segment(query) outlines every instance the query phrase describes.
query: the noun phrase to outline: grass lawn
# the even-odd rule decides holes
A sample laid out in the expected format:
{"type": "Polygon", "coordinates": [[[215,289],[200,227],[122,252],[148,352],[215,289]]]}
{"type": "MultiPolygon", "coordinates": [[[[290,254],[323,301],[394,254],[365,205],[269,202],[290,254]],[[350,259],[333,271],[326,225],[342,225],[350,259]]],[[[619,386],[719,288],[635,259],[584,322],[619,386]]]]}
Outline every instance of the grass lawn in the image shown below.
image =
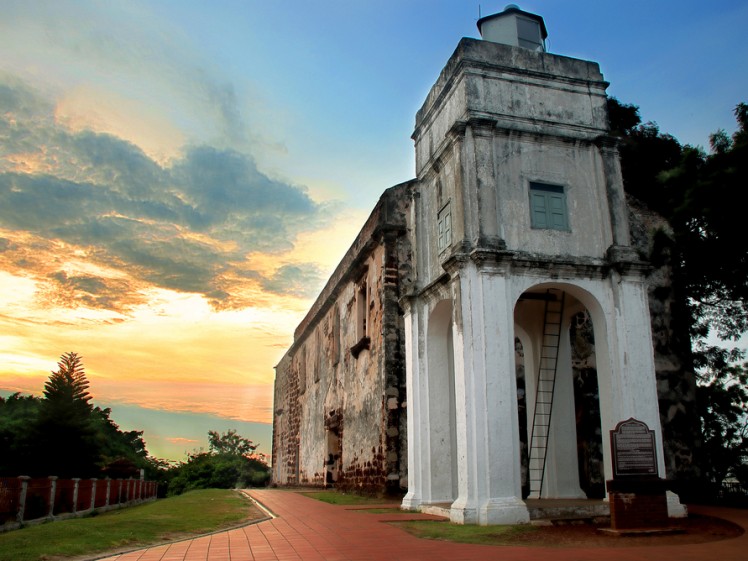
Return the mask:
{"type": "Polygon", "coordinates": [[[515,539],[536,532],[538,528],[530,525],[496,526],[460,525],[447,522],[422,520],[417,521],[389,522],[419,538],[449,541],[464,543],[491,545],[504,545],[513,543],[515,539]]]}
{"type": "Polygon", "coordinates": [[[392,502],[392,499],[370,497],[353,494],[349,494],[336,491],[311,491],[300,493],[305,496],[319,500],[330,504],[339,505],[380,505],[392,502]]]}
{"type": "Polygon", "coordinates": [[[51,522],[0,534],[0,561],[43,561],[51,558],[89,555],[119,549],[128,549],[209,532],[265,516],[246,498],[234,490],[193,490],[182,495],[146,504],[88,517],[51,522]]]}

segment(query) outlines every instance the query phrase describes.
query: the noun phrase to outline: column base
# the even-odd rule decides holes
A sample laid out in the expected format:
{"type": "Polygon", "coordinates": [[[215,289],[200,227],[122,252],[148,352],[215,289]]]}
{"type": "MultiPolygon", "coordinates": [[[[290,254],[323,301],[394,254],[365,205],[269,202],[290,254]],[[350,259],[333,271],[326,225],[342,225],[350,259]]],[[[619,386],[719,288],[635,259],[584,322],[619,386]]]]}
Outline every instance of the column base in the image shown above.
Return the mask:
{"type": "Polygon", "coordinates": [[[421,499],[417,498],[413,492],[408,492],[402,500],[401,507],[403,510],[418,511],[423,502],[421,499]]]}
{"type": "Polygon", "coordinates": [[[479,509],[479,518],[478,523],[481,525],[500,525],[523,524],[530,522],[529,512],[525,503],[519,497],[504,497],[502,498],[492,498],[487,500],[479,509]]]}
{"type": "Polygon", "coordinates": [[[478,524],[478,508],[476,504],[464,499],[458,498],[451,505],[449,513],[451,522],[458,524],[478,524]]]}

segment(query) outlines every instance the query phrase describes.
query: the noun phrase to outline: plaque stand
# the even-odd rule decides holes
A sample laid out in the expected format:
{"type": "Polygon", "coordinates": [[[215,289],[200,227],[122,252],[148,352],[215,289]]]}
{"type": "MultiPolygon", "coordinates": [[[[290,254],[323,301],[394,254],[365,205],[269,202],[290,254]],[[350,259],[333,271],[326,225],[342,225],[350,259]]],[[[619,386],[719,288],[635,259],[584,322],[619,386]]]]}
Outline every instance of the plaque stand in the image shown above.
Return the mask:
{"type": "Polygon", "coordinates": [[[611,520],[611,529],[602,530],[619,535],[638,535],[654,533],[676,533],[682,530],[669,526],[667,495],[669,482],[658,476],[654,432],[643,422],[632,418],[619,423],[611,433],[611,444],[614,478],[605,482],[609,497],[611,520]]]}

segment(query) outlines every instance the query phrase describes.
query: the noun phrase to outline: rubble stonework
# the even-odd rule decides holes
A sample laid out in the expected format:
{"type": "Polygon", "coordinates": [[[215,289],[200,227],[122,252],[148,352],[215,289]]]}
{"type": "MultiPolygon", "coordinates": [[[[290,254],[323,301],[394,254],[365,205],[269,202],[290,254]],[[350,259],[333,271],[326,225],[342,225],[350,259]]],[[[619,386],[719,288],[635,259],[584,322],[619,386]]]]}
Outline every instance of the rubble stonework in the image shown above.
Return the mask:
{"type": "Polygon", "coordinates": [[[273,455],[274,483],[281,485],[326,485],[372,493],[399,492],[406,481],[406,397],[402,315],[398,302],[407,283],[410,266],[410,246],[406,235],[406,218],[411,198],[411,181],[386,190],[360,233],[294,335],[294,342],[276,367],[273,455]]]}

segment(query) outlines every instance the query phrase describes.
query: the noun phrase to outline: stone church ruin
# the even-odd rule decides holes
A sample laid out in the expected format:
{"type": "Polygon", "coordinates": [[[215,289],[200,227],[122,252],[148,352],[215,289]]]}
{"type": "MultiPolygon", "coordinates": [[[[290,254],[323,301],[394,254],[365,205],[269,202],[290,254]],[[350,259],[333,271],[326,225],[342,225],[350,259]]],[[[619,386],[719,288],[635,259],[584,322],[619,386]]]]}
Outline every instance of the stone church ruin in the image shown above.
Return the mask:
{"type": "MultiPolygon", "coordinates": [[[[276,367],[272,465],[275,484],[327,486],[373,493],[404,493],[403,509],[439,508],[457,523],[497,524],[529,521],[528,499],[604,499],[613,468],[608,433],[625,419],[636,418],[654,430],[658,476],[672,479],[691,469],[689,419],[694,381],[679,359],[673,336],[667,261],[653,265],[647,260],[655,236],[667,235],[667,224],[624,195],[616,139],[609,133],[605,82],[596,63],[546,53],[544,43],[547,34],[543,19],[513,6],[477,21],[482,39],[462,39],[418,112],[415,121],[416,178],[386,190],[353,243],[294,334],[294,341],[276,367]]],[[[686,514],[676,494],[667,492],[669,516],[686,514]]]]}

